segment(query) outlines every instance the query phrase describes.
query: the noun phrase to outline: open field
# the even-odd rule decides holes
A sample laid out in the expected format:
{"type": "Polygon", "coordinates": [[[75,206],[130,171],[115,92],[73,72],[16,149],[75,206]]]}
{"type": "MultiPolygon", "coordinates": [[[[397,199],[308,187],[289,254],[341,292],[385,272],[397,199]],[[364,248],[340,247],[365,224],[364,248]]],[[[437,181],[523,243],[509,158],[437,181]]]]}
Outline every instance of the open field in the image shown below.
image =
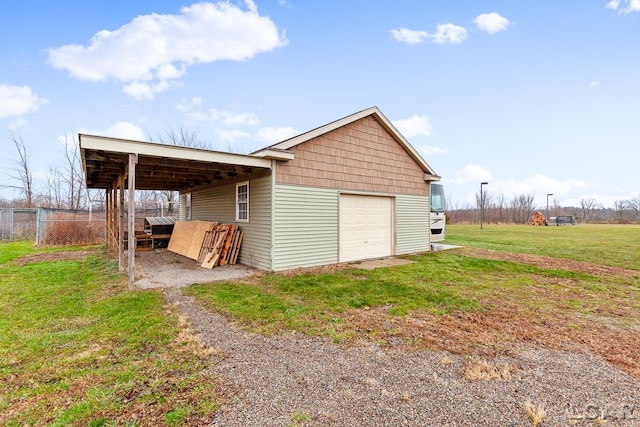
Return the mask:
{"type": "Polygon", "coordinates": [[[447,242],[518,252],[553,255],[553,259],[468,248],[414,256],[415,264],[369,271],[348,268],[325,272],[321,269],[298,275],[268,275],[248,283],[222,283],[192,286],[185,291],[213,310],[230,315],[252,330],[267,333],[283,330],[296,330],[312,335],[329,335],[337,342],[369,341],[390,348],[445,350],[456,354],[493,356],[508,355],[526,346],[577,351],[587,350],[640,379],[640,270],[637,259],[640,249],[640,227],[632,226],[547,227],[493,226],[481,232],[463,225],[449,228],[447,242]],[[619,267],[599,268],[596,261],[619,267]],[[569,260],[557,259],[560,253],[569,260]],[[604,242],[600,249],[596,242],[604,242]]]}
{"type": "Polygon", "coordinates": [[[216,383],[203,372],[209,350],[203,347],[185,321],[166,305],[162,293],[155,291],[128,291],[123,275],[117,274],[117,267],[97,248],[74,248],[35,250],[29,241],[0,245],[0,391],[0,425],[14,426],[31,425],[194,425],[203,423],[219,406],[214,389],[216,383]]]}
{"type": "Polygon", "coordinates": [[[526,225],[485,225],[481,231],[478,225],[447,225],[446,243],[458,245],[477,247],[501,251],[521,253],[582,261],[636,270],[640,270],[640,224],[627,225],[607,224],[581,224],[574,226],[561,226],[537,227],[526,225]]]}

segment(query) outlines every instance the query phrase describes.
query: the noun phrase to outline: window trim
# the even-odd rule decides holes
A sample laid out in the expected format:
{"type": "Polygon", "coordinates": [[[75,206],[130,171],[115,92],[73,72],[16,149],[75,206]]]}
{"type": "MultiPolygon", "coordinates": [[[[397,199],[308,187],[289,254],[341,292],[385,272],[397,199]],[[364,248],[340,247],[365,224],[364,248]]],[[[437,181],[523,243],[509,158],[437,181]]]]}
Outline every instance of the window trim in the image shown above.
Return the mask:
{"type": "Polygon", "coordinates": [[[247,223],[249,222],[249,181],[245,181],[236,183],[236,222],[240,222],[247,223]],[[241,202],[239,199],[239,188],[246,186],[246,202],[241,202]],[[240,218],[240,204],[242,203],[246,203],[246,218],[240,218]]]}

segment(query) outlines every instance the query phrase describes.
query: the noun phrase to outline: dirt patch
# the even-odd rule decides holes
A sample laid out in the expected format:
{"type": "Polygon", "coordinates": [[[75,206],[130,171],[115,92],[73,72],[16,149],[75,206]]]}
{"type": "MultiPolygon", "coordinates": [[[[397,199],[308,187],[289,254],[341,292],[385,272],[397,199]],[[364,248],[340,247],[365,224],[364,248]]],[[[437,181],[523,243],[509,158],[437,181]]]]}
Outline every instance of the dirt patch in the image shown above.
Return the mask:
{"type": "Polygon", "coordinates": [[[75,251],[64,251],[50,252],[28,255],[21,257],[13,261],[16,265],[23,266],[29,264],[43,262],[68,261],[84,260],[89,256],[93,255],[97,252],[94,250],[79,250],[75,251]]]}
{"type": "Polygon", "coordinates": [[[463,247],[465,248],[454,249],[456,253],[471,257],[502,261],[507,261],[538,266],[543,268],[582,272],[595,275],[611,277],[634,278],[640,278],[640,271],[621,268],[580,261],[527,254],[505,252],[473,247],[463,247]]]}

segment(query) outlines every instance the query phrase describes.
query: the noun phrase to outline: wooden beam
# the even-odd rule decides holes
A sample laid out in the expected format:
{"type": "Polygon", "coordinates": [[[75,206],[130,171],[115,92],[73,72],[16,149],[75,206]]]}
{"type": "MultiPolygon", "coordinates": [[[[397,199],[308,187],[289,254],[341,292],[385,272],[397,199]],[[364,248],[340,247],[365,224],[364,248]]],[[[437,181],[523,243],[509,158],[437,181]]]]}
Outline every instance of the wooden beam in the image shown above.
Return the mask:
{"type": "Polygon", "coordinates": [[[107,246],[107,249],[110,249],[110,226],[109,222],[110,216],[110,191],[109,189],[105,189],[105,199],[106,203],[105,218],[105,242],[107,246]]]}
{"type": "Polygon", "coordinates": [[[118,222],[118,242],[119,264],[119,270],[122,271],[124,270],[124,241],[125,219],[124,210],[125,212],[124,187],[125,183],[124,172],[122,171],[120,175],[118,184],[119,196],[119,206],[118,211],[119,215],[118,222]]]}
{"type": "Polygon", "coordinates": [[[135,250],[136,246],[135,237],[135,184],[136,172],[137,154],[131,153],[129,154],[128,171],[128,266],[129,286],[130,290],[134,288],[135,276],[135,250]]]}

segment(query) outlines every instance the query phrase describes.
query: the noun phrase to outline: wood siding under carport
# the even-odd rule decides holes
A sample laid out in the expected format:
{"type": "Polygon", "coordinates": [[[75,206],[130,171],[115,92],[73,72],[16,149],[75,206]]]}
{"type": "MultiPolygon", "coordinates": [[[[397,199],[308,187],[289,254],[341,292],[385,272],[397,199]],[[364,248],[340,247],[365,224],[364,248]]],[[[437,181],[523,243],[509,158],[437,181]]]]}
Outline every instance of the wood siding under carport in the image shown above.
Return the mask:
{"type": "Polygon", "coordinates": [[[266,270],[271,270],[270,246],[271,242],[271,175],[249,181],[249,222],[236,222],[236,187],[235,183],[223,187],[204,190],[192,193],[191,205],[192,220],[216,221],[227,224],[237,224],[244,233],[239,259],[240,263],[266,270]]]}

